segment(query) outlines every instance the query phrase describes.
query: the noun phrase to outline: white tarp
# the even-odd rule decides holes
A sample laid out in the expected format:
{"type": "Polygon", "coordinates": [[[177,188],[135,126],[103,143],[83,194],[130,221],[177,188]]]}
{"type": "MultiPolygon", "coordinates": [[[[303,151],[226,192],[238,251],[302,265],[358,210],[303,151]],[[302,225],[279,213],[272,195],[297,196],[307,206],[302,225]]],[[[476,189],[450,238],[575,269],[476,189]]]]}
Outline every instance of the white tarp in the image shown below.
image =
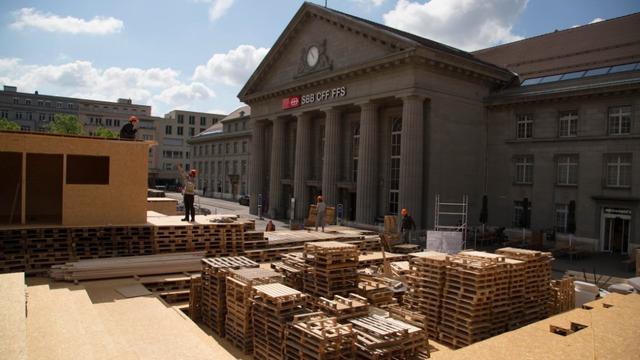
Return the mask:
{"type": "Polygon", "coordinates": [[[462,232],[454,231],[427,231],[426,249],[429,250],[451,254],[457,253],[461,251],[463,243],[462,236],[462,232]]]}

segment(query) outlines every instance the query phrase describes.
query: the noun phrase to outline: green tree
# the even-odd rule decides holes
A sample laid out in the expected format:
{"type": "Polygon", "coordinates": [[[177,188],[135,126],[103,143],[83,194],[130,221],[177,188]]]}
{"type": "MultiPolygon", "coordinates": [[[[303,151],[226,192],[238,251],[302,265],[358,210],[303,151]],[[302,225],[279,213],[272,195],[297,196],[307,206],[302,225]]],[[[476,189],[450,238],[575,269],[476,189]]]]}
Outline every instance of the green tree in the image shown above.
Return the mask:
{"type": "Polygon", "coordinates": [[[61,134],[78,135],[83,135],[83,129],[82,125],[76,116],[72,115],[60,114],[55,114],[54,119],[48,126],[48,131],[51,133],[61,134]]]}
{"type": "Polygon", "coordinates": [[[19,131],[21,130],[21,128],[17,123],[13,122],[10,121],[4,118],[0,118],[0,130],[4,130],[19,131]]]}
{"type": "Polygon", "coordinates": [[[119,136],[118,134],[104,127],[100,127],[96,129],[95,135],[96,137],[111,138],[118,138],[119,136]]]}

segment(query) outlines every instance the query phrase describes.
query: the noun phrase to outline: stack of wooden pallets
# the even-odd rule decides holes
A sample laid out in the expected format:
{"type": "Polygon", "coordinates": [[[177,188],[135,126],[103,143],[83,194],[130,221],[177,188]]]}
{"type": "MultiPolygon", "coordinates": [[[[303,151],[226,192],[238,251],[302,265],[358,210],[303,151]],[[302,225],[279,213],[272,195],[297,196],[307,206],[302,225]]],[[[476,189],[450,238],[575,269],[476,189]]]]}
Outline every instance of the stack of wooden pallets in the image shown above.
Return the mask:
{"type": "Polygon", "coordinates": [[[446,254],[432,251],[411,254],[409,265],[409,273],[406,277],[408,290],[403,299],[403,303],[411,310],[424,314],[426,318],[426,330],[429,337],[433,339],[438,339],[438,329],[441,315],[442,295],[445,279],[447,260],[446,254]]]}
{"type": "Polygon", "coordinates": [[[503,248],[496,250],[496,253],[511,258],[525,262],[525,298],[524,300],[525,306],[521,315],[522,324],[525,325],[546,318],[549,314],[549,310],[548,306],[550,294],[549,288],[551,279],[551,263],[553,259],[550,253],[546,252],[532,250],[513,248],[503,248]]]}
{"type": "Polygon", "coordinates": [[[281,262],[272,263],[270,267],[284,276],[283,282],[287,285],[299,290],[303,291],[303,280],[306,267],[305,261],[302,252],[291,252],[293,253],[283,254],[281,262]]]}
{"type": "Polygon", "coordinates": [[[377,315],[373,315],[360,318],[352,319],[350,321],[356,334],[356,347],[358,358],[369,359],[414,359],[418,354],[426,345],[426,335],[423,329],[393,318],[387,318],[377,315]]]}
{"type": "Polygon", "coordinates": [[[256,268],[260,265],[244,257],[225,257],[221,258],[208,258],[202,259],[202,269],[201,280],[202,284],[201,291],[201,316],[203,323],[209,327],[216,334],[222,337],[225,333],[226,297],[226,277],[228,269],[252,268],[256,268]]]}
{"type": "Polygon", "coordinates": [[[202,280],[200,275],[196,275],[191,277],[191,283],[189,295],[189,302],[188,315],[194,322],[198,322],[201,318],[201,308],[202,298],[201,300],[202,292],[202,280]]]}
{"type": "Polygon", "coordinates": [[[264,233],[261,231],[244,231],[244,237],[243,250],[255,250],[266,249],[268,245],[268,240],[264,237],[264,233]]]}
{"type": "Polygon", "coordinates": [[[337,295],[336,294],[332,300],[322,297],[316,300],[314,304],[310,304],[310,306],[327,314],[332,317],[334,317],[340,322],[346,321],[346,320],[367,315],[369,311],[369,304],[367,299],[355,294],[349,294],[348,298],[337,295]]]}
{"type": "Polygon", "coordinates": [[[509,272],[509,317],[506,330],[512,330],[522,326],[521,316],[526,305],[525,300],[526,264],[522,261],[509,258],[506,258],[505,262],[507,265],[509,272]]]}
{"type": "Polygon", "coordinates": [[[384,282],[373,278],[369,279],[361,278],[358,284],[358,294],[367,299],[372,306],[384,308],[395,305],[398,303],[391,288],[384,282]]]}
{"type": "Polygon", "coordinates": [[[345,296],[352,292],[356,292],[358,277],[357,272],[359,251],[356,246],[333,241],[328,241],[324,242],[317,242],[305,244],[303,255],[307,266],[307,270],[304,276],[304,292],[320,297],[330,298],[334,295],[341,295],[345,296]]]}
{"type": "Polygon", "coordinates": [[[253,306],[252,310],[253,328],[253,339],[254,343],[253,352],[254,359],[262,359],[267,360],[284,359],[284,354],[283,349],[286,324],[292,321],[294,316],[304,312],[305,295],[299,291],[278,283],[259,285],[253,287],[253,306]]]}
{"type": "Polygon", "coordinates": [[[350,323],[345,325],[337,323],[336,318],[328,317],[322,313],[312,313],[296,316],[287,328],[285,336],[286,339],[284,351],[286,360],[309,360],[348,359],[354,359],[355,353],[355,334],[350,323]]]}
{"type": "Polygon", "coordinates": [[[27,259],[25,255],[26,251],[26,242],[25,237],[26,229],[9,229],[4,231],[0,231],[0,273],[20,272],[25,271],[27,259]]]}
{"type": "Polygon", "coordinates": [[[245,268],[243,269],[229,269],[226,281],[226,302],[227,312],[225,320],[225,336],[236,346],[246,353],[252,352],[253,348],[253,332],[251,312],[252,306],[252,286],[277,282],[281,279],[281,275],[273,271],[259,268],[245,268]]]}
{"type": "Polygon", "coordinates": [[[568,277],[558,280],[552,280],[550,288],[551,292],[549,306],[549,311],[550,315],[560,314],[560,313],[571,310],[575,308],[575,287],[573,278],[568,277]]]}

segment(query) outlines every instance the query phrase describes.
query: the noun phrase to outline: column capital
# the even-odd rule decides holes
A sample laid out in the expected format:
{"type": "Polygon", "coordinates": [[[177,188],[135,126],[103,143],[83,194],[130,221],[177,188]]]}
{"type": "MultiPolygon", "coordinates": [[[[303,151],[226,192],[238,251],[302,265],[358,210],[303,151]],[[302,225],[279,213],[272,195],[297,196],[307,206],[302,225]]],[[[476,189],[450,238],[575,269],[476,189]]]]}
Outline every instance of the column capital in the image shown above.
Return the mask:
{"type": "Polygon", "coordinates": [[[253,119],[254,125],[256,127],[263,127],[267,125],[269,121],[269,119],[265,118],[259,118],[257,119],[253,119]]]}
{"type": "Polygon", "coordinates": [[[306,112],[300,111],[302,112],[297,112],[290,114],[292,116],[296,118],[296,120],[308,120],[311,118],[311,114],[310,112],[306,112]]]}
{"type": "Polygon", "coordinates": [[[379,108],[379,104],[370,100],[365,100],[358,102],[356,102],[353,104],[360,107],[362,111],[366,111],[368,110],[375,111],[379,108]]]}
{"type": "Polygon", "coordinates": [[[335,106],[326,106],[328,107],[323,107],[319,109],[321,111],[325,113],[326,114],[332,113],[335,114],[337,113],[338,114],[342,113],[342,111],[339,107],[335,106]]]}
{"type": "Polygon", "coordinates": [[[408,93],[406,94],[401,94],[396,96],[396,98],[400,99],[403,101],[412,101],[410,100],[419,101],[423,101],[429,97],[423,94],[415,93],[408,93]]]}

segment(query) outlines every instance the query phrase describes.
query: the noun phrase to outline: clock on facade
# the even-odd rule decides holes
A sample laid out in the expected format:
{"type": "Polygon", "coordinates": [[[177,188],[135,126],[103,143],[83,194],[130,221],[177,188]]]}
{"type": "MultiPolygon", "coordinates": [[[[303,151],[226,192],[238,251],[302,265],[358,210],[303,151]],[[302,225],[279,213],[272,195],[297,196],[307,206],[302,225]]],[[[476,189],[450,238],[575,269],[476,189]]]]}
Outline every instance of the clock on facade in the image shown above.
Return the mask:
{"type": "Polygon", "coordinates": [[[312,46],[308,49],[306,59],[308,67],[313,67],[318,63],[319,57],[319,50],[316,46],[312,46]]]}

